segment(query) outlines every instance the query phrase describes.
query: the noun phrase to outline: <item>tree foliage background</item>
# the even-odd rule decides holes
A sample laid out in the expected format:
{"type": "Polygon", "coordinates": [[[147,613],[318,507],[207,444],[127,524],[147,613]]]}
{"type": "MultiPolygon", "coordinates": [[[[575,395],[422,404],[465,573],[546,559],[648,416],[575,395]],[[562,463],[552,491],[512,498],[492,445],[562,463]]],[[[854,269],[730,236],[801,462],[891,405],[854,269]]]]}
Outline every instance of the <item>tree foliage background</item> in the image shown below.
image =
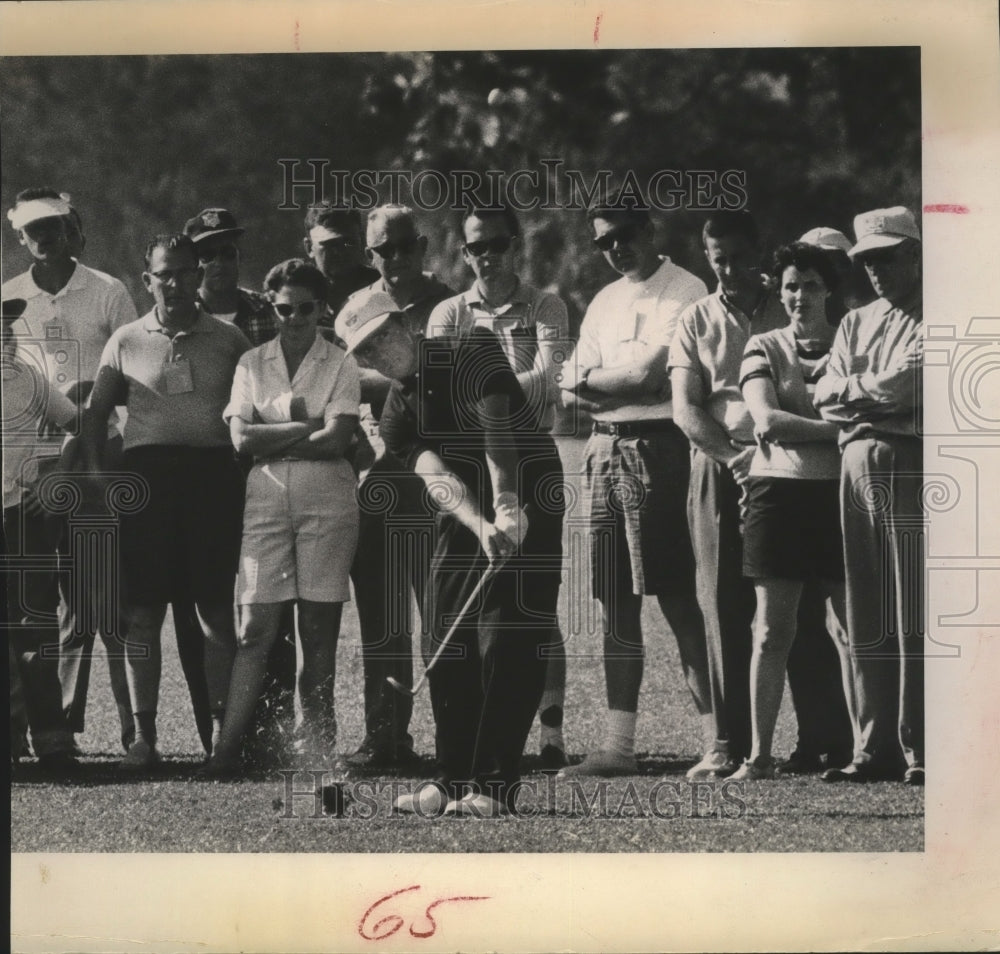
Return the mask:
{"type": "MultiPolygon", "coordinates": [[[[531,170],[546,174],[542,159],[558,159],[589,183],[604,169],[618,182],[630,169],[641,184],[660,169],[746,172],[749,206],[772,247],[820,224],[849,232],[855,212],[899,203],[920,210],[920,50],[904,48],[595,51],[131,57],[6,58],[0,65],[0,195],[5,211],[22,188],[45,184],[70,192],[85,221],[87,263],[123,278],[142,313],[149,303],[141,284],[142,252],[152,234],[180,229],[186,219],[208,205],[230,207],[244,225],[242,283],[256,288],[271,264],[301,252],[303,210],[280,210],[286,181],[278,159],[327,159],[331,170],[531,170]]],[[[526,241],[521,274],[536,284],[562,293],[576,322],[596,290],[616,276],[594,251],[581,210],[528,211],[521,217],[526,241]]],[[[663,251],[713,285],[697,237],[703,213],[687,209],[657,214],[663,251]]],[[[455,212],[443,211],[421,215],[431,245],[426,265],[459,289],[468,283],[455,232],[455,212]]],[[[4,222],[2,272],[8,278],[27,267],[27,257],[4,222]]],[[[309,195],[300,189],[293,196],[304,207],[309,195]]]]}

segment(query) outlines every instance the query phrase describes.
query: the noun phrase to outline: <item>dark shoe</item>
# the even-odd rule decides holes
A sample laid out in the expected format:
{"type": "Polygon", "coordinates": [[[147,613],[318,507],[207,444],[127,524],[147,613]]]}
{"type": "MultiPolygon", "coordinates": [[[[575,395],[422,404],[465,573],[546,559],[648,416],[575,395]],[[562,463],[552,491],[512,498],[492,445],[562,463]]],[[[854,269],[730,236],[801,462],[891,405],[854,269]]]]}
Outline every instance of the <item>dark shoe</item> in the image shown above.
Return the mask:
{"type": "Polygon", "coordinates": [[[137,739],[130,747],[125,757],[118,765],[120,771],[126,773],[138,773],[155,768],[160,762],[160,756],[155,747],[143,739],[137,739]]]}
{"type": "Polygon", "coordinates": [[[863,783],[893,780],[899,777],[896,774],[872,767],[867,763],[853,762],[842,768],[831,768],[824,771],[820,777],[822,781],[830,783],[845,782],[863,783]]]}
{"type": "Polygon", "coordinates": [[[201,781],[220,781],[240,778],[244,773],[240,758],[229,758],[213,755],[195,773],[195,779],[201,781]]]}
{"type": "Polygon", "coordinates": [[[366,774],[372,775],[402,772],[419,768],[421,764],[420,757],[407,745],[363,744],[359,749],[341,760],[341,766],[346,772],[357,775],[366,774]]]}
{"type": "Polygon", "coordinates": [[[543,772],[550,772],[557,771],[569,765],[565,750],[549,743],[542,747],[540,754],[541,766],[543,772]]]}
{"type": "Polygon", "coordinates": [[[44,754],[38,757],[38,769],[44,774],[51,777],[62,777],[79,775],[81,766],[76,757],[69,751],[44,754]]]}
{"type": "Polygon", "coordinates": [[[923,766],[916,765],[908,767],[904,775],[904,784],[914,787],[923,787],[925,783],[925,769],[923,766]]]}
{"type": "MultiPolygon", "coordinates": [[[[788,775],[810,774],[819,772],[824,768],[819,755],[806,753],[797,749],[792,752],[788,759],[780,763],[778,767],[779,774],[788,775]]],[[[835,762],[832,764],[843,764],[849,760],[850,756],[839,763],[835,762]]]]}

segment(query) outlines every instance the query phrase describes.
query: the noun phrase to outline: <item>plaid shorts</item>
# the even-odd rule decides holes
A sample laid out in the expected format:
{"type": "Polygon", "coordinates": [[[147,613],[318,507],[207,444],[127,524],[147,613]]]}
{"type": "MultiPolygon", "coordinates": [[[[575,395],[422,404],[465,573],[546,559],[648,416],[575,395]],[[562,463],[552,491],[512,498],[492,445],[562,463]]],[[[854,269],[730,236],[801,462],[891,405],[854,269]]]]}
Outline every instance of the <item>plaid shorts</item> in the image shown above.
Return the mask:
{"type": "Polygon", "coordinates": [[[634,439],[593,434],[585,449],[585,492],[590,539],[592,593],[595,598],[606,602],[616,592],[655,595],[679,591],[694,592],[694,560],[686,512],[690,465],[690,444],[677,426],[634,439]]]}

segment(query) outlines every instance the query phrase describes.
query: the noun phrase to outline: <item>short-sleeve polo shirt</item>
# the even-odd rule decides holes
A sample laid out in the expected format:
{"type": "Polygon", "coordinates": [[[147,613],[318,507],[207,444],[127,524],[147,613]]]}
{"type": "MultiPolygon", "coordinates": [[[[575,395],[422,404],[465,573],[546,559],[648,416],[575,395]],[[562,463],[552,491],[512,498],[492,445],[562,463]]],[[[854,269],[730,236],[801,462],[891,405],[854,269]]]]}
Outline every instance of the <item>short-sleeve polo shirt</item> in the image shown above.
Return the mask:
{"type": "MultiPolygon", "coordinates": [[[[428,319],[427,338],[468,336],[475,327],[488,330],[496,336],[515,374],[531,371],[537,366],[540,340],[567,342],[569,333],[568,313],[565,303],[557,295],[542,291],[520,280],[507,302],[494,308],[485,299],[477,283],[464,292],[438,304],[428,319]]],[[[548,404],[541,412],[541,426],[551,427],[554,419],[554,405],[548,404]]]]}
{"type": "Polygon", "coordinates": [[[144,317],[118,330],[110,339],[101,358],[101,369],[109,367],[119,375],[126,390],[127,420],[124,431],[125,450],[148,445],[176,445],[198,447],[230,446],[230,434],[221,414],[229,401],[234,373],[239,359],[251,346],[239,328],[201,312],[193,326],[170,337],[158,319],[155,308],[144,317]],[[176,362],[190,369],[191,389],[174,394],[168,382],[167,366],[176,362]]]}
{"type": "Polygon", "coordinates": [[[789,319],[777,295],[769,292],[752,316],[748,316],[728,302],[720,289],[691,305],[681,315],[670,351],[669,368],[686,368],[700,376],[706,399],[704,408],[732,439],[745,444],[754,444],[754,423],[740,391],[740,372],[746,346],[751,336],[787,326],[789,319]]]}
{"type": "Polygon", "coordinates": [[[263,423],[286,423],[291,421],[291,402],[293,398],[304,398],[308,418],[322,418],[328,425],[336,416],[359,416],[360,382],[358,367],[354,359],[319,333],[290,381],[288,376],[287,365],[277,338],[247,352],[240,359],[234,376],[230,399],[223,413],[225,420],[236,416],[249,423],[253,421],[255,413],[263,423]]]}

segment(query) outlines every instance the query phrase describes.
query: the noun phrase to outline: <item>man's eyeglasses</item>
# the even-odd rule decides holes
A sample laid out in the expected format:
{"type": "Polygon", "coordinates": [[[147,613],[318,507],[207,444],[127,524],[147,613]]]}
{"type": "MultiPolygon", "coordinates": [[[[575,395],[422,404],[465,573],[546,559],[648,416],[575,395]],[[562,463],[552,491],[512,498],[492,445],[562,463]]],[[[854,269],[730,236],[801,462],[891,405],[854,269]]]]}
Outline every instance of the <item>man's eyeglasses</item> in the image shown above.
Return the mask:
{"type": "Polygon", "coordinates": [[[284,303],[272,303],[274,309],[282,318],[289,318],[295,315],[306,317],[310,316],[316,311],[318,306],[322,307],[325,303],[318,300],[308,300],[295,305],[284,303]]]}
{"type": "Polygon", "coordinates": [[[235,260],[238,256],[238,248],[234,245],[226,245],[212,248],[198,249],[197,253],[200,262],[205,263],[211,262],[216,260],[229,261],[235,260]]]}
{"type": "Polygon", "coordinates": [[[490,239],[476,241],[465,243],[464,248],[468,253],[474,257],[478,258],[490,253],[499,255],[507,252],[511,246],[512,242],[512,237],[508,236],[500,236],[490,239]]]}
{"type": "Polygon", "coordinates": [[[611,251],[616,243],[620,245],[629,244],[637,238],[641,231],[641,226],[634,224],[621,226],[594,238],[593,243],[600,251],[605,252],[611,251]]]}
{"type": "Polygon", "coordinates": [[[386,260],[391,259],[396,253],[405,256],[412,254],[418,248],[420,236],[414,236],[414,237],[402,240],[398,242],[385,242],[377,246],[372,246],[370,250],[381,258],[386,260]]]}

